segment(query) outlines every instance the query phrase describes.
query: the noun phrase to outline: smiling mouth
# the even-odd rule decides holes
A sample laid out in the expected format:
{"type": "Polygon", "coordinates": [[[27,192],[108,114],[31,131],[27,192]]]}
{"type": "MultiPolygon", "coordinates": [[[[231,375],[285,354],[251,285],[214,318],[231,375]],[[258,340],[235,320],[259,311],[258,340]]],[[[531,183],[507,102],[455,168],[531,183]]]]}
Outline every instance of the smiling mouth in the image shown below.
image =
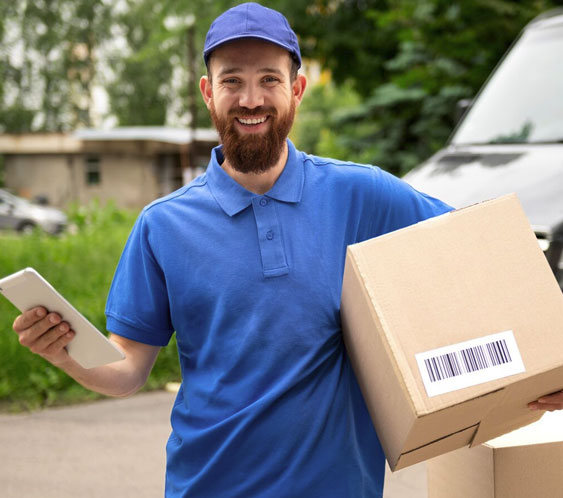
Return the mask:
{"type": "Polygon", "coordinates": [[[258,125],[263,123],[268,119],[268,115],[263,117],[257,118],[236,118],[236,119],[239,123],[247,126],[258,125]]]}

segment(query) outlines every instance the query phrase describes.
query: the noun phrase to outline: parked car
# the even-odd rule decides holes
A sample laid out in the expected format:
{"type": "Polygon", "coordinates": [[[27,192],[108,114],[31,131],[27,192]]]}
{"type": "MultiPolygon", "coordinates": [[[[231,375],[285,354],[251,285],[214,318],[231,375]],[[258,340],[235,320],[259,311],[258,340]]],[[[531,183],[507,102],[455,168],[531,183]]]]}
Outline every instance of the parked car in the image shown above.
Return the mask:
{"type": "Polygon", "coordinates": [[[563,9],[559,8],[539,16],[527,25],[482,88],[457,126],[445,147],[426,161],[405,175],[404,179],[416,188],[441,199],[455,207],[460,207],[515,191],[519,198],[555,275],[563,290],[563,14],[563,9]]]}
{"type": "Polygon", "coordinates": [[[52,234],[57,234],[64,230],[67,224],[67,216],[61,211],[55,208],[32,203],[30,201],[14,195],[5,190],[0,189],[0,229],[8,229],[15,230],[22,233],[28,233],[37,227],[46,232],[52,234]]]}

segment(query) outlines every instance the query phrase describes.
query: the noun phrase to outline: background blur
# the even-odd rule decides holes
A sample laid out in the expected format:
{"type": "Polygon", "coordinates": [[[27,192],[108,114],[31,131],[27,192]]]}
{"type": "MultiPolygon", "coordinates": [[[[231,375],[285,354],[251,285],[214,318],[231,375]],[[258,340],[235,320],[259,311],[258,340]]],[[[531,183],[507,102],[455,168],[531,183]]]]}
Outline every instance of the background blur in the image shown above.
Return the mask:
{"type": "MultiPolygon", "coordinates": [[[[298,35],[313,84],[306,96],[293,137],[297,144],[308,152],[375,164],[401,175],[441,147],[454,126],[456,102],[473,96],[524,24],[546,9],[563,3],[554,1],[534,0],[267,0],[261,3],[284,12],[298,35]]],[[[83,127],[104,127],[146,125],[189,126],[193,120],[199,128],[211,125],[196,86],[204,67],[201,55],[205,34],[211,22],[220,12],[241,2],[222,0],[27,0],[0,3],[0,132],[71,131],[83,127]]]]}
{"type": "MultiPolygon", "coordinates": [[[[118,258],[140,206],[189,178],[173,176],[184,164],[171,147],[188,143],[169,130],[190,130],[199,142],[187,164],[205,164],[213,137],[202,132],[212,126],[196,85],[205,70],[201,53],[208,25],[222,11],[241,2],[222,0],[22,0],[0,3],[0,188],[11,181],[23,195],[26,182],[50,186],[47,193],[68,216],[68,230],[55,238],[36,229],[24,236],[15,232],[0,232],[0,277],[32,265],[99,328],[105,330],[104,303],[118,258]],[[52,159],[58,153],[65,163],[50,163],[49,176],[38,178],[39,149],[31,156],[26,148],[38,147],[52,159]],[[112,177],[126,153],[128,151],[129,176],[112,177]],[[112,130],[144,126],[144,135],[117,135],[112,130]],[[80,183],[70,173],[79,166],[85,169],[80,183]],[[130,197],[135,187],[150,198],[130,197]],[[3,148],[19,160],[10,164],[3,148]],[[80,164],[72,162],[79,151],[83,157],[80,164]],[[112,179],[105,188],[100,175],[112,179]],[[87,188],[94,196],[77,195],[87,188]],[[57,183],[66,189],[56,196],[57,183]],[[106,169],[99,165],[103,155],[106,169]]],[[[310,153],[377,165],[401,176],[443,146],[455,124],[458,101],[473,97],[520,30],[537,14],[562,2],[537,0],[266,0],[261,3],[284,12],[298,35],[310,83],[291,136],[297,147],[310,153]]],[[[0,298],[0,410],[20,410],[94,397],[51,366],[20,347],[11,326],[17,311],[5,300],[0,298]]],[[[160,356],[147,388],[157,388],[179,378],[174,342],[160,356]]]]}

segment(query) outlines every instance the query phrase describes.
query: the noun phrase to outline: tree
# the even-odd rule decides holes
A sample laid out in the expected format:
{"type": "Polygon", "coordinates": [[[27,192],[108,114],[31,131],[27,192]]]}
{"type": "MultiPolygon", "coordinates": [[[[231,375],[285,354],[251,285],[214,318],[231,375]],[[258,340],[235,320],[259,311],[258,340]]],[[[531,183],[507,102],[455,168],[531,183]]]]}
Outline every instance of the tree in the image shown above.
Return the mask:
{"type": "Polygon", "coordinates": [[[212,20],[221,12],[234,3],[226,0],[215,1],[201,0],[183,1],[169,0],[159,3],[152,0],[127,0],[128,9],[117,19],[127,42],[127,55],[116,64],[114,81],[108,87],[113,110],[120,125],[153,125],[176,124],[185,126],[190,123],[189,85],[195,88],[197,109],[196,114],[197,126],[210,126],[210,119],[197,89],[200,75],[205,72],[202,54],[205,35],[212,20]],[[189,27],[186,22],[188,18],[193,19],[193,50],[197,57],[190,62],[187,55],[189,27]],[[195,81],[188,81],[188,67],[190,63],[194,64],[195,81]]]}
{"type": "Polygon", "coordinates": [[[170,60],[172,53],[170,46],[165,44],[162,29],[162,3],[147,1],[130,1],[126,2],[128,8],[117,17],[120,35],[125,41],[125,47],[119,46],[111,52],[113,79],[106,87],[109,93],[112,113],[115,114],[120,125],[161,125],[165,123],[167,106],[169,102],[166,85],[172,74],[170,60]]]}
{"type": "Polygon", "coordinates": [[[17,43],[15,33],[14,20],[18,14],[18,5],[14,2],[8,2],[0,4],[0,41],[4,41],[0,45],[0,104],[4,103],[4,105],[0,105],[0,131],[7,129],[18,131],[29,129],[33,118],[33,113],[23,107],[23,103],[17,91],[21,78],[21,68],[17,67],[14,54],[14,47],[17,43]]]}
{"type": "MultiPolygon", "coordinates": [[[[557,2],[546,0],[263,0],[263,4],[284,12],[300,38],[303,57],[317,60],[331,73],[331,83],[308,94],[300,112],[300,120],[312,119],[309,126],[298,126],[293,136],[300,147],[301,136],[308,152],[337,154],[346,159],[378,164],[400,175],[443,145],[455,123],[454,112],[457,100],[473,96],[526,21],[557,2]]],[[[194,17],[195,75],[206,72],[201,55],[206,32],[212,20],[222,11],[241,2],[228,0],[121,0],[24,0],[0,4],[0,130],[68,130],[97,124],[93,111],[93,89],[104,86],[109,95],[111,112],[119,125],[189,125],[189,88],[193,89],[197,78],[188,79],[187,26],[182,21],[194,17]]],[[[196,125],[210,126],[209,117],[201,99],[197,98],[196,125]]]]}
{"type": "Polygon", "coordinates": [[[556,4],[548,1],[527,2],[514,0],[477,1],[473,0],[346,0],[295,0],[290,3],[275,1],[271,5],[282,5],[300,38],[303,54],[321,61],[322,65],[331,70],[333,80],[338,86],[350,82],[362,99],[359,105],[332,113],[325,128],[337,131],[341,143],[347,143],[347,158],[379,164],[397,174],[402,174],[442,146],[455,125],[455,107],[458,100],[474,96],[490,72],[523,26],[537,14],[556,4]]]}
{"type": "Polygon", "coordinates": [[[92,92],[97,76],[97,51],[103,40],[107,39],[111,26],[111,5],[108,0],[40,0],[32,2],[24,0],[3,6],[2,47],[0,51],[0,60],[3,85],[0,95],[0,112],[3,128],[13,131],[38,130],[63,130],[92,124],[92,92]]]}

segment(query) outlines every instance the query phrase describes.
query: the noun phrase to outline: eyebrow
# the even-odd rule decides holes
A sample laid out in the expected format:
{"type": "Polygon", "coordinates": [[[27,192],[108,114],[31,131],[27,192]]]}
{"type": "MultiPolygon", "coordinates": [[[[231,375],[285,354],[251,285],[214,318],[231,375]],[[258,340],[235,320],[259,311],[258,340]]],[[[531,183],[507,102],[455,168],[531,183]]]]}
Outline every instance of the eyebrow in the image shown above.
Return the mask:
{"type": "MultiPolygon", "coordinates": [[[[240,67],[228,67],[221,70],[218,74],[219,78],[227,74],[231,74],[241,72],[244,70],[240,67]]],[[[283,72],[280,69],[268,67],[263,67],[265,68],[260,68],[257,72],[266,74],[267,73],[271,73],[283,76],[283,72]]]]}

